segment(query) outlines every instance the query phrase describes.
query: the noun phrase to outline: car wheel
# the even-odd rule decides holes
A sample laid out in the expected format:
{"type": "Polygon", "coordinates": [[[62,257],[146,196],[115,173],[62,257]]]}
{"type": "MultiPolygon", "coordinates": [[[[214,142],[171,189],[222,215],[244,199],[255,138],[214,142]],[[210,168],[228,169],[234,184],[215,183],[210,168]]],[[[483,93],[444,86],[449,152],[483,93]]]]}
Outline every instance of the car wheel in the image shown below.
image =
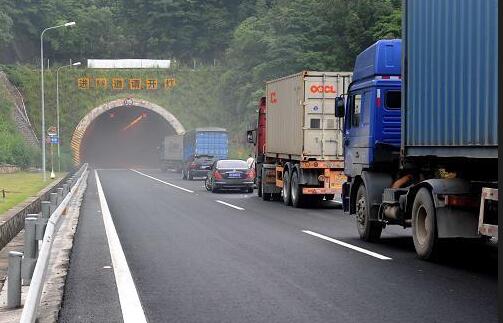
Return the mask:
{"type": "Polygon", "coordinates": [[[210,179],[208,178],[206,178],[205,181],[205,188],[207,191],[211,191],[210,179]]]}
{"type": "Polygon", "coordinates": [[[437,252],[438,246],[438,239],[436,225],[436,213],[433,200],[430,191],[426,188],[421,188],[416,195],[414,201],[412,209],[412,232],[413,240],[417,255],[422,259],[432,259],[437,252]]]}
{"type": "Polygon", "coordinates": [[[211,187],[211,192],[216,193],[219,191],[219,190],[215,184],[213,180],[212,182],[211,187]]]}
{"type": "Polygon", "coordinates": [[[288,170],[287,170],[283,172],[283,201],[284,205],[288,206],[291,205],[291,195],[290,178],[290,174],[288,170]]]}
{"type": "Polygon", "coordinates": [[[357,192],[356,199],[356,223],[360,238],[365,241],[375,241],[379,239],[382,231],[382,226],[380,222],[371,221],[371,212],[376,212],[370,206],[368,200],[368,196],[365,185],[362,183],[359,187],[357,192]]]}

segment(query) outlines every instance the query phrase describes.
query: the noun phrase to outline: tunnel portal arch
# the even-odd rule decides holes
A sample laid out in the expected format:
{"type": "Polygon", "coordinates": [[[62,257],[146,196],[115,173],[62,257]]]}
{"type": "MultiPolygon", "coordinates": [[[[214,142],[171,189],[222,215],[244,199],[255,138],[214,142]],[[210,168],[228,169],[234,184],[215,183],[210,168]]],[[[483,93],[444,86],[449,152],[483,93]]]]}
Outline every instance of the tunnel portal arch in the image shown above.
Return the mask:
{"type": "Polygon", "coordinates": [[[80,121],[73,133],[71,143],[71,147],[73,155],[73,161],[76,166],[80,165],[81,161],[81,153],[82,145],[86,131],[91,124],[101,115],[112,109],[124,106],[130,106],[144,108],[153,111],[159,115],[175,130],[176,134],[181,135],[185,134],[185,128],[175,116],[161,106],[142,99],[127,98],[123,99],[117,99],[103,104],[89,111],[80,121]]]}

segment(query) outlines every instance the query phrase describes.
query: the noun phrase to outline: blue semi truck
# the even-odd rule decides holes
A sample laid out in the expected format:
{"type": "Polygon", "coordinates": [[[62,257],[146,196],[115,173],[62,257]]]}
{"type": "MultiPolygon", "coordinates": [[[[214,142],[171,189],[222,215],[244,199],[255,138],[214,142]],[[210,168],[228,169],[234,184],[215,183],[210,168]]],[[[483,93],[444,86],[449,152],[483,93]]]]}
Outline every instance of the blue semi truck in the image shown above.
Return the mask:
{"type": "Polygon", "coordinates": [[[403,2],[403,40],[381,40],[366,49],[356,59],[353,76],[346,101],[341,97],[336,100],[336,117],[344,117],[344,150],[346,183],[342,187],[343,210],[355,215],[357,229],[361,238],[367,241],[378,240],[385,225],[398,225],[411,228],[415,250],[421,259],[431,259],[438,253],[439,239],[450,238],[497,238],[498,126],[498,71],[497,0],[467,0],[462,2],[453,0],[409,0],[403,2]]]}
{"type": "Polygon", "coordinates": [[[210,155],[218,159],[226,159],[228,155],[228,134],[227,129],[215,127],[208,127],[204,128],[197,128],[186,133],[183,138],[183,158],[185,162],[196,155],[210,155]]]}

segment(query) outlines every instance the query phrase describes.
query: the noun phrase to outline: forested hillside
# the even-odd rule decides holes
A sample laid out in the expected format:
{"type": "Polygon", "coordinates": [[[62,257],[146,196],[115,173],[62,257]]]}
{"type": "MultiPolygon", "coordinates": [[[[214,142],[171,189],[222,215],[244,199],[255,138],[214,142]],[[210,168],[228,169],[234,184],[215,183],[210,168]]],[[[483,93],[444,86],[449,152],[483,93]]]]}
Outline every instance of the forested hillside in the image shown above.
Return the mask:
{"type": "MultiPolygon", "coordinates": [[[[53,30],[45,35],[45,56],[49,61],[48,78],[52,67],[68,63],[69,59],[84,61],[89,58],[143,58],[172,59],[180,71],[205,71],[197,77],[181,77],[189,82],[200,82],[202,90],[197,93],[200,104],[190,106],[191,114],[189,125],[197,126],[207,124],[220,125],[225,121],[227,127],[233,131],[235,137],[240,135],[255,117],[256,101],[264,92],[263,81],[307,69],[318,70],[351,71],[357,53],[378,39],[400,37],[400,0],[97,0],[0,0],[0,63],[9,65],[6,70],[25,93],[29,110],[33,112],[33,118],[38,119],[38,76],[40,33],[43,28],[68,21],[76,21],[76,27],[53,30]],[[211,75],[204,83],[200,75],[211,75]]],[[[87,100],[79,100],[76,104],[83,104],[87,100]]],[[[177,95],[175,100],[183,100],[177,95]]]]}

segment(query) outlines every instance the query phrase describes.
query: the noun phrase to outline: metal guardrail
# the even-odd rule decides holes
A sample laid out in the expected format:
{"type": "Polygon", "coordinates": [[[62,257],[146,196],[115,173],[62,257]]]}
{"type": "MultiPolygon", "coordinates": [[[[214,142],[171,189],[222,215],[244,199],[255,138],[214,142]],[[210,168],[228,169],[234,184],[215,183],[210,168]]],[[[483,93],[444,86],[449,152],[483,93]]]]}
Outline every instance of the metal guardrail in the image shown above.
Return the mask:
{"type": "Polygon", "coordinates": [[[23,255],[15,251],[9,253],[8,290],[8,307],[15,308],[21,306],[21,282],[26,285],[30,285],[25,302],[20,321],[24,323],[36,321],[38,309],[49,263],[50,255],[54,239],[61,224],[61,216],[66,209],[69,202],[80,185],[88,168],[86,163],[64,183],[61,188],[58,188],[57,193],[50,193],[50,201],[42,201],[42,214],[29,215],[25,220],[25,247],[23,255]],[[42,240],[42,244],[39,251],[37,240],[42,240]]]}

